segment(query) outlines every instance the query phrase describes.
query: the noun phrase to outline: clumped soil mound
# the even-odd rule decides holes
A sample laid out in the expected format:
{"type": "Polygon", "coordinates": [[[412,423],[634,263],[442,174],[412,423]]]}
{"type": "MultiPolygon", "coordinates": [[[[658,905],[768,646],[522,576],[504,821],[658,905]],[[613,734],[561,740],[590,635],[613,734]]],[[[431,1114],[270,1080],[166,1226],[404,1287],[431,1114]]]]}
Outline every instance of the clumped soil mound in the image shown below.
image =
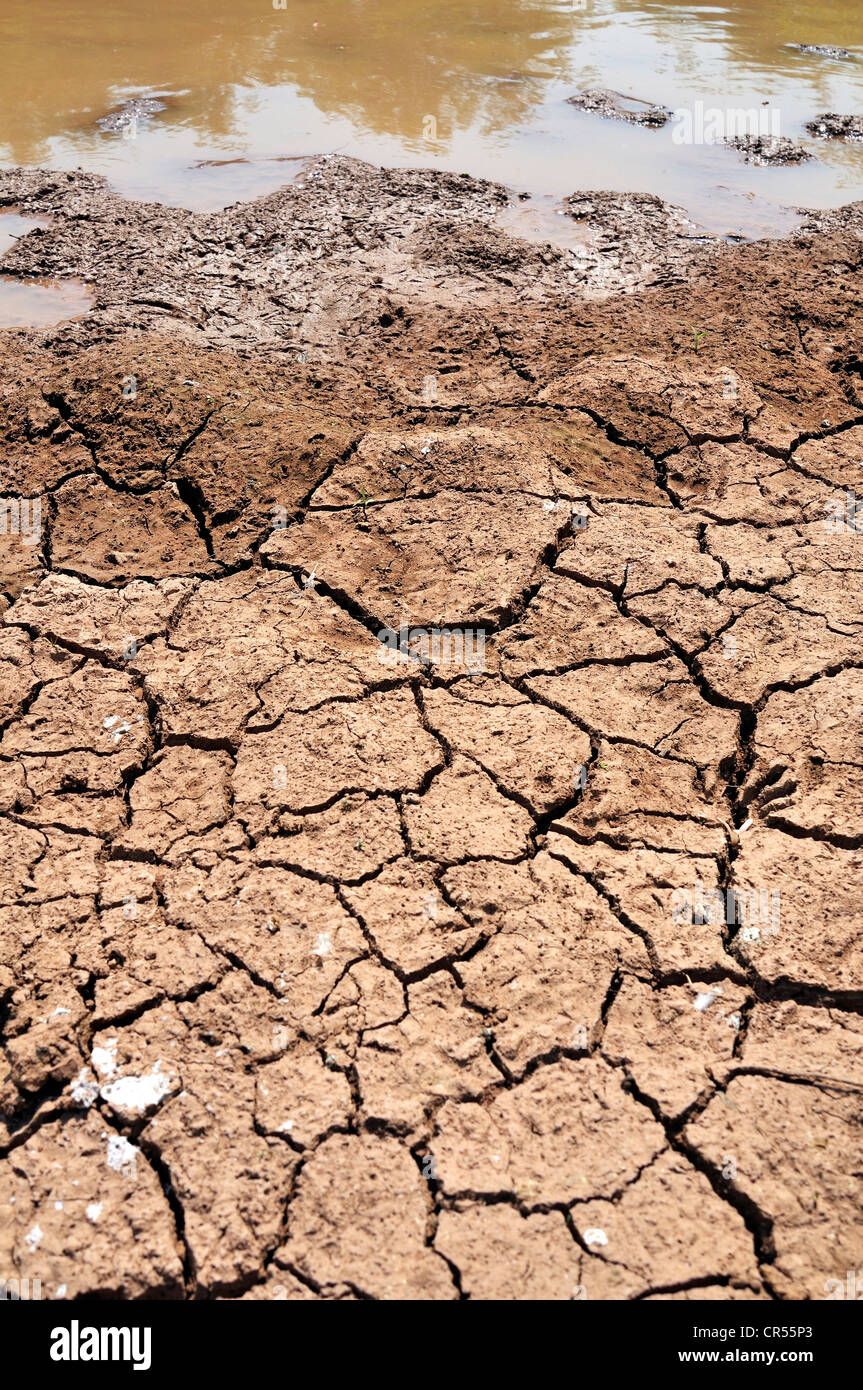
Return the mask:
{"type": "Polygon", "coordinates": [[[842,115],[835,113],[826,113],[817,117],[806,125],[807,132],[815,136],[853,140],[863,140],[863,115],[842,115]]]}
{"type": "Polygon", "coordinates": [[[98,296],[91,315],[47,333],[4,333],[0,353],[4,532],[0,537],[0,853],[3,863],[0,927],[0,1270],[40,1279],[47,1297],[822,1299],[860,1263],[863,829],[863,528],[854,506],[863,460],[863,205],[811,219],[792,241],[730,247],[698,237],[673,208],[609,195],[571,201],[597,238],[582,255],[514,240],[493,225],[504,191],[472,180],[329,160],[271,198],[209,216],[124,202],[87,175],[0,174],[0,200],[52,219],[17,244],[4,269],[84,277],[98,296]]]}

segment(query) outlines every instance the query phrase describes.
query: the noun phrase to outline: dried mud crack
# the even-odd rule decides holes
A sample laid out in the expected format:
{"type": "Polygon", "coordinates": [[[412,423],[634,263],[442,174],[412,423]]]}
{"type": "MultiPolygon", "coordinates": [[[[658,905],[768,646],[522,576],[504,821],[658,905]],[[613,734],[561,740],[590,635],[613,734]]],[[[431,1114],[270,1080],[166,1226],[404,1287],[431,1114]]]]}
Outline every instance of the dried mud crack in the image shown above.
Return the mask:
{"type": "Polygon", "coordinates": [[[863,514],[855,500],[863,463],[863,204],[812,217],[792,240],[730,247],[698,236],[678,211],[643,196],[573,195],[567,206],[597,234],[586,251],[534,246],[493,226],[506,191],[472,179],[326,159],[270,198],[207,215],[126,202],[91,175],[0,172],[0,202],[51,220],[16,243],[4,271],[77,276],[94,287],[93,311],[52,331],[0,337],[3,529],[0,545],[0,1267],[41,1279],[48,1296],[196,1299],[818,1299],[860,1261],[863,1057],[863,742],[863,514]]]}

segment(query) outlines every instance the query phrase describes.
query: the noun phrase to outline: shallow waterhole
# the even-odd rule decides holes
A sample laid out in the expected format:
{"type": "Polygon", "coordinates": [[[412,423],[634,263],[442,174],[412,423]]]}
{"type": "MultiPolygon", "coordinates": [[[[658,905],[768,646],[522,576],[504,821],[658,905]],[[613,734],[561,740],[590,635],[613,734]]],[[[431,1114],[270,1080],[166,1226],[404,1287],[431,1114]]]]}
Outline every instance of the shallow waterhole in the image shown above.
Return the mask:
{"type": "Polygon", "coordinates": [[[19,278],[2,270],[2,255],[20,238],[36,227],[44,227],[48,225],[44,220],[22,216],[16,209],[0,211],[0,329],[13,328],[45,328],[82,316],[91,308],[95,297],[82,281],[75,279],[61,280],[42,278],[19,278]]]}
{"type": "Polygon", "coordinates": [[[392,167],[423,166],[472,173],[556,202],[576,191],[652,192],[680,206],[709,234],[746,237],[783,235],[794,222],[793,208],[837,206],[863,194],[863,142],[818,140],[806,134],[805,123],[823,112],[863,112],[863,11],[858,0],[804,0],[789,6],[773,0],[729,0],[718,6],[681,0],[345,0],[226,0],[155,0],[143,7],[138,0],[4,0],[0,14],[0,163],[91,170],[128,196],[205,210],[255,198],[290,180],[290,160],[338,152],[392,167]],[[800,142],[818,157],[788,168],[753,166],[722,144],[676,143],[671,125],[651,130],[574,108],[565,99],[583,87],[617,91],[626,110],[653,103],[674,112],[701,107],[777,113],[783,135],[800,142]],[[840,46],[850,53],[845,60],[797,51],[796,43],[840,46]],[[136,98],[141,112],[100,125],[109,112],[136,98]]]}

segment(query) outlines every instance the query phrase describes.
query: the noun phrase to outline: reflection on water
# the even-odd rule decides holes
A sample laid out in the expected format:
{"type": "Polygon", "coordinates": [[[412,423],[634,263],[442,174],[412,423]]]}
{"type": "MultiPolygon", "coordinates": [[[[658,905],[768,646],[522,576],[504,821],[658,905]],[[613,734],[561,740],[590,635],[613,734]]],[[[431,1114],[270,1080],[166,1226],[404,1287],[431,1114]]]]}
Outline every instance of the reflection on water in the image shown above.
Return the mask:
{"type": "Polygon", "coordinates": [[[553,198],[541,195],[532,197],[527,201],[515,198],[495,216],[494,223],[497,227],[521,238],[539,244],[551,243],[567,249],[581,249],[590,245],[595,239],[595,234],[584,224],[566,215],[553,198]]]}
{"type": "MultiPolygon", "coordinates": [[[[0,328],[43,328],[83,315],[92,305],[93,297],[81,281],[21,280],[0,273],[0,328]]],[[[0,255],[6,252],[17,240],[35,227],[48,225],[39,220],[22,216],[14,210],[0,212],[0,255]]]]}
{"type": "Polygon", "coordinates": [[[19,280],[0,274],[0,329],[13,328],[44,328],[82,316],[92,306],[93,297],[81,281],[19,280]]]}
{"type": "Polygon", "coordinates": [[[824,110],[863,111],[863,19],[859,0],[732,0],[724,5],[685,4],[675,0],[284,0],[284,10],[269,0],[113,0],[4,0],[0,21],[0,159],[7,163],[81,166],[106,174],[124,193],[208,208],[259,194],[285,181],[285,158],[336,150],[389,165],[419,164],[470,171],[537,194],[560,196],[582,188],[652,191],[682,204],[712,231],[759,233],[787,226],[780,204],[831,205],[861,195],[862,146],[816,143],[819,161],[791,169],[753,168],[722,147],[674,146],[668,130],[644,130],[574,110],[564,99],[579,86],[602,86],[675,109],[702,101],[705,105],[757,107],[766,100],[781,112],[783,134],[800,139],[805,121],[824,110]],[[106,111],[133,95],[162,95],[167,110],[124,130],[103,133],[94,124],[106,111]],[[842,63],[796,52],[786,46],[799,40],[856,49],[857,61],[842,63]]]}
{"type": "Polygon", "coordinates": [[[15,208],[0,212],[0,256],[4,253],[21,237],[34,228],[48,226],[46,222],[35,218],[22,216],[15,208]]]}

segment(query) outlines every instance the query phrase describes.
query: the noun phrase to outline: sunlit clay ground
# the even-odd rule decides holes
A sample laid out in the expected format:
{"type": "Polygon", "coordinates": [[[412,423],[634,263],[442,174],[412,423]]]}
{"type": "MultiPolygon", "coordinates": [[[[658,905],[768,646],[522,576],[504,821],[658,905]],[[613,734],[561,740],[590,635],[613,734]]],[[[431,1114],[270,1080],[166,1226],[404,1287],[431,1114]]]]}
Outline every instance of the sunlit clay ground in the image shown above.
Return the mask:
{"type": "MultiPolygon", "coordinates": [[[[38,1281],[45,1300],[498,1300],[747,1302],[746,1324],[788,1302],[860,1299],[863,1086],[863,141],[805,129],[815,117],[863,118],[859,5],[290,1],[52,4],[5,0],[0,30],[0,1281],[38,1281]],[[783,144],[707,144],[695,134],[706,111],[762,111],[783,144]]],[[[620,1323],[604,1342],[589,1306],[566,1316],[617,1367],[620,1323]]]]}

